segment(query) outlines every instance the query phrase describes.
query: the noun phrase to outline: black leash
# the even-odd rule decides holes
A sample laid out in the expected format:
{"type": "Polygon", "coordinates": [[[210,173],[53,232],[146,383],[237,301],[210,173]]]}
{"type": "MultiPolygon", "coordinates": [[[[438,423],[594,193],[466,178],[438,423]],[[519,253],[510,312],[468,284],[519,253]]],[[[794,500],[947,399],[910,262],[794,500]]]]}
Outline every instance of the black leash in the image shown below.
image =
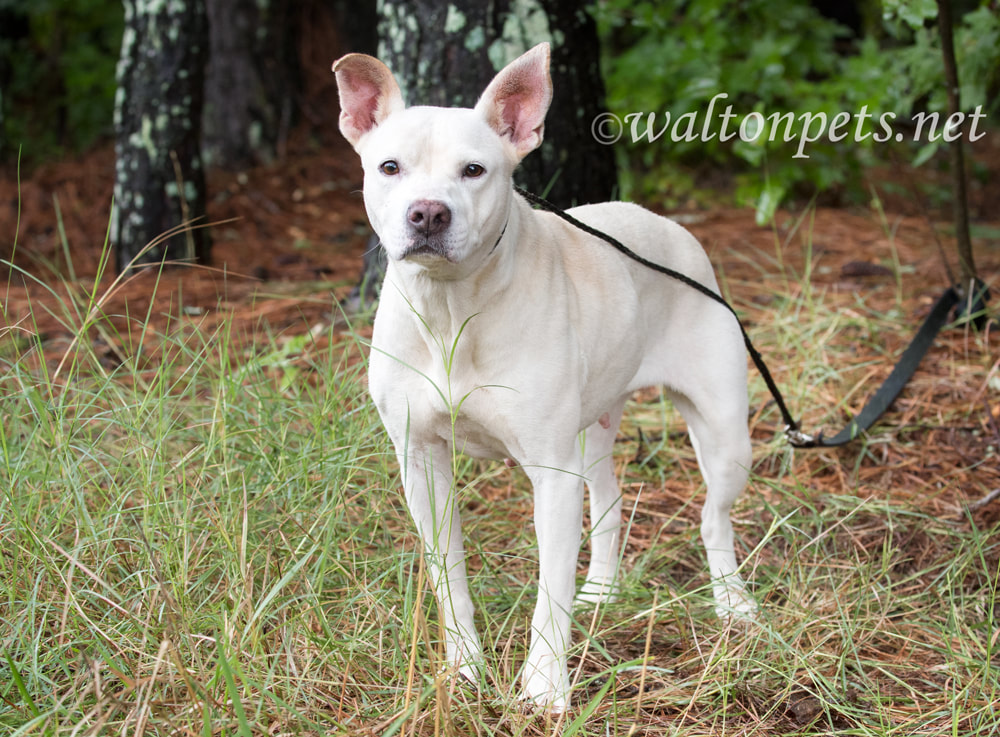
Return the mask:
{"type": "MultiPolygon", "coordinates": [[[[579,229],[603,240],[631,259],[649,268],[679,281],[721,304],[734,316],[741,331],[747,350],[773,398],[785,424],[784,432],[790,444],[798,448],[832,447],[843,445],[855,439],[873,425],[885,412],[908,382],[939,331],[948,321],[952,308],[960,302],[959,291],[951,286],[942,294],[894,369],[858,415],[842,430],[831,438],[825,438],[822,433],[813,436],[803,432],[789,410],[761,355],[754,346],[733,307],[717,293],[700,283],[681,273],[640,256],[613,237],[580,221],[547,201],[515,185],[515,191],[531,203],[553,213],[579,229]]],[[[981,282],[977,282],[966,309],[968,314],[983,311],[989,293],[981,282]]]]}

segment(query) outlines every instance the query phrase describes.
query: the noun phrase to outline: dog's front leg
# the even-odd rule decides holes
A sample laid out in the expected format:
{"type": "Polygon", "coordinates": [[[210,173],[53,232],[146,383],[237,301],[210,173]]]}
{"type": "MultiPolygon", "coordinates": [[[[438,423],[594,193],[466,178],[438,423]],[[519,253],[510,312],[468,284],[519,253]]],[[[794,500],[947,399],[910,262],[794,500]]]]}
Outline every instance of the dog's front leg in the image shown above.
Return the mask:
{"type": "Polygon", "coordinates": [[[482,663],[482,650],[473,622],[474,611],[469,592],[459,510],[452,483],[451,456],[448,446],[442,445],[419,450],[409,449],[410,456],[399,461],[404,470],[404,489],[408,506],[422,540],[425,558],[435,591],[446,642],[446,654],[449,664],[470,680],[477,682],[482,663]]]}
{"type": "Polygon", "coordinates": [[[579,467],[561,471],[555,467],[530,466],[525,469],[534,486],[534,517],[539,553],[539,585],[538,598],[532,620],[531,642],[524,672],[524,695],[541,705],[562,711],[567,706],[569,695],[569,682],[567,670],[567,653],[571,640],[571,615],[575,590],[575,577],[582,530],[583,486],[579,467]]]}

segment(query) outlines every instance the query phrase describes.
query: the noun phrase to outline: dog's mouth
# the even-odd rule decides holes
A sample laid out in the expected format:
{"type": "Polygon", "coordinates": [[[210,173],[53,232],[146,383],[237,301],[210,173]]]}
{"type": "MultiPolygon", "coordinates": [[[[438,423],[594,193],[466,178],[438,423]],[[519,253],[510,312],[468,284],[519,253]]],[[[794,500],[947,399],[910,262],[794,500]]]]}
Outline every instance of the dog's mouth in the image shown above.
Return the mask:
{"type": "Polygon", "coordinates": [[[430,241],[421,241],[415,240],[409,244],[401,256],[401,260],[427,261],[444,260],[451,262],[452,260],[447,248],[442,244],[435,243],[430,241]]]}

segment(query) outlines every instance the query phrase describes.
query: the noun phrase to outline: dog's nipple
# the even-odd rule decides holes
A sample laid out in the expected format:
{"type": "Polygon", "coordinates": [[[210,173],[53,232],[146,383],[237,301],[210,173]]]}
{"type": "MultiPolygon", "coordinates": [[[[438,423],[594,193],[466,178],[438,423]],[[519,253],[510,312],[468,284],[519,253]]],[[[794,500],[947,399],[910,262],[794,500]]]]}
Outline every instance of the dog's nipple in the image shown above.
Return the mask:
{"type": "Polygon", "coordinates": [[[598,422],[601,427],[605,429],[610,429],[610,418],[609,413],[606,412],[600,416],[598,422]]]}
{"type": "Polygon", "coordinates": [[[509,458],[505,458],[504,461],[505,466],[509,468],[514,468],[518,465],[516,461],[513,459],[509,458]]]}

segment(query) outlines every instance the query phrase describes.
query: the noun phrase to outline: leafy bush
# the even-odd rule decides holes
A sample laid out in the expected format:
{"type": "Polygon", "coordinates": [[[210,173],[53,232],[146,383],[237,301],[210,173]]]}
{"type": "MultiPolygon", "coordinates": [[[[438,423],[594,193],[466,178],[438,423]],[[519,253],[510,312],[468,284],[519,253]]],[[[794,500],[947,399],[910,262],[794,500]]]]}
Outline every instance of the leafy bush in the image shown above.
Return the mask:
{"type": "Polygon", "coordinates": [[[0,158],[15,157],[19,146],[30,140],[32,149],[24,153],[31,159],[44,158],[66,148],[77,150],[84,148],[100,136],[111,132],[115,89],[115,72],[123,26],[123,8],[118,0],[94,0],[85,4],[68,0],[0,0],[0,15],[4,28],[0,30],[0,85],[3,89],[0,120],[0,158]]]}
{"type": "MultiPolygon", "coordinates": [[[[835,188],[850,194],[863,165],[873,159],[875,146],[896,139],[901,126],[918,110],[946,111],[940,48],[936,30],[934,0],[886,0],[884,34],[876,28],[858,37],[801,0],[673,0],[633,3],[626,0],[607,0],[595,8],[605,52],[604,67],[609,93],[609,109],[623,119],[631,112],[642,113],[637,130],[648,135],[635,142],[629,128],[621,138],[628,169],[649,172],[632,183],[642,197],[656,197],[665,180],[677,186],[676,169],[708,163],[735,173],[738,199],[755,203],[760,221],[769,219],[778,203],[791,192],[810,194],[835,188]],[[840,142],[823,135],[805,144],[803,134],[818,136],[822,114],[829,125],[839,113],[844,116],[840,142]],[[678,140],[674,126],[680,117],[693,114],[696,120],[692,140],[678,140]],[[764,125],[754,138],[755,125],[747,127],[748,136],[733,135],[748,115],[764,125]],[[670,121],[671,132],[651,141],[645,123],[651,111],[654,134],[670,121]],[[729,105],[734,117],[724,130],[722,114],[729,105]],[[712,116],[707,115],[713,98],[717,98],[712,116]]],[[[982,104],[985,111],[997,108],[994,90],[1000,58],[1000,20],[985,4],[964,16],[955,34],[966,110],[982,104]]],[[[925,161],[939,144],[923,141],[924,150],[910,154],[925,161]]]]}
{"type": "MultiPolygon", "coordinates": [[[[887,62],[906,84],[893,86],[891,102],[906,115],[922,107],[931,110],[944,110],[947,106],[940,46],[936,24],[937,10],[935,0],[883,0],[885,6],[884,27],[898,46],[886,54],[887,62]]],[[[998,110],[997,86],[1000,81],[1000,14],[984,1],[979,7],[967,13],[956,23],[954,45],[959,69],[960,93],[963,109],[973,109],[979,106],[994,113],[998,110]]]]}

